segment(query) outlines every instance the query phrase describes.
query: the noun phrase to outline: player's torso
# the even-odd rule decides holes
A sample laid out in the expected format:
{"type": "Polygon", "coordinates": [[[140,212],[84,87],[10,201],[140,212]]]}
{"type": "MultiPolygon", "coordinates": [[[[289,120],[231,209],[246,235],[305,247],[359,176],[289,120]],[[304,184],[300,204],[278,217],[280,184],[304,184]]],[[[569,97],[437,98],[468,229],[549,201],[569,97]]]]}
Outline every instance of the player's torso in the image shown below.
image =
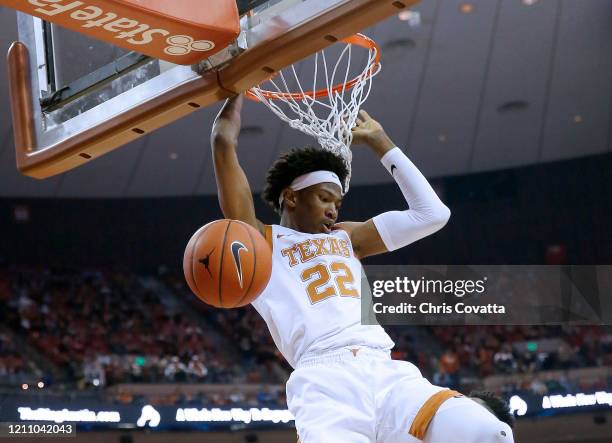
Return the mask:
{"type": "Polygon", "coordinates": [[[360,261],[354,255],[349,236],[345,231],[338,230],[328,234],[306,234],[273,224],[270,235],[273,248],[273,260],[272,275],[268,286],[253,304],[265,320],[278,347],[292,366],[306,352],[315,352],[355,344],[370,345],[376,347],[391,347],[392,342],[381,327],[361,326],[361,281],[362,267],[360,261]]]}

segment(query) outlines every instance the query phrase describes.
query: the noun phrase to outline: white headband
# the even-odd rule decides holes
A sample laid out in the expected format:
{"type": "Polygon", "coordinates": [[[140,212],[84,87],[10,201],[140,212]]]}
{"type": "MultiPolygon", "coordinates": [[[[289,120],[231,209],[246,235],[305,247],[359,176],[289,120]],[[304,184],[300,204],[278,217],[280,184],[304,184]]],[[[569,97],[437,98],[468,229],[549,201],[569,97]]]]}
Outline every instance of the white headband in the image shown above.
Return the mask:
{"type": "MultiPolygon", "coordinates": [[[[325,171],[321,170],[308,173],[300,176],[293,180],[293,181],[288,187],[294,191],[298,191],[321,183],[332,183],[337,184],[340,188],[343,195],[343,187],[338,176],[334,173],[330,171],[325,171]]],[[[283,191],[279,198],[279,206],[282,206],[283,198],[284,200],[283,191]]]]}

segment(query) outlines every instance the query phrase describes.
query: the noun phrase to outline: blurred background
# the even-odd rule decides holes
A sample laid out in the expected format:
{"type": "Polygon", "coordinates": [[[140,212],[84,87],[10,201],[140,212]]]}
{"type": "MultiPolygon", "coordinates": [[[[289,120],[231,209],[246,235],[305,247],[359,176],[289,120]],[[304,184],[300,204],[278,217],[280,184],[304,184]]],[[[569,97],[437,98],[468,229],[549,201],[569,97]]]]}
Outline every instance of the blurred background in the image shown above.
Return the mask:
{"type": "MultiPolygon", "coordinates": [[[[0,93],[5,112],[0,114],[0,422],[30,417],[80,422],[78,440],[130,443],[134,441],[295,442],[295,429],[286,412],[284,385],[291,370],[275,349],[266,327],[252,308],[225,311],[208,308],[193,296],[182,279],[182,252],[192,233],[203,224],[220,217],[207,138],[218,106],[199,112],[74,171],[41,182],[21,176],[16,170],[6,86],[0,93]]],[[[464,264],[521,265],[612,264],[612,3],[608,0],[424,0],[421,5],[366,31],[383,46],[383,66],[367,108],[422,170],[454,215],[444,230],[401,251],[367,260],[364,264],[464,264]]],[[[461,390],[486,389],[505,397],[517,415],[516,442],[612,442],[612,329],[607,326],[522,326],[408,327],[388,328],[396,343],[393,357],[413,361],[433,383],[461,390]]],[[[239,154],[256,195],[262,188],[266,169],[282,151],[311,142],[256,105],[247,102],[239,154]]],[[[340,215],[341,220],[363,220],[405,204],[400,192],[370,151],[355,150],[354,182],[340,215]]],[[[17,36],[14,12],[3,7],[0,11],[0,47],[5,50],[17,36]]],[[[266,224],[278,221],[255,194],[258,215],[266,224]]],[[[0,83],[6,85],[5,70],[0,69],[0,83]]]]}

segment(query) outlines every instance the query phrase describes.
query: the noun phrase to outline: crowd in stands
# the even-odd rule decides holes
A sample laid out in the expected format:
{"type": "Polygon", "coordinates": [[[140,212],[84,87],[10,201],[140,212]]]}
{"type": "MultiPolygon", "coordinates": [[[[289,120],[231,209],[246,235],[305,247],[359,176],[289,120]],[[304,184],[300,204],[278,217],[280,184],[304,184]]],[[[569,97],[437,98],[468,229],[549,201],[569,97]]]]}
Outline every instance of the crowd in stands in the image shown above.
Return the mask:
{"type": "Polygon", "coordinates": [[[24,356],[15,340],[15,337],[11,334],[0,332],[0,385],[14,386],[40,380],[42,377],[42,373],[35,363],[24,356]]]}
{"type": "Polygon", "coordinates": [[[507,398],[516,393],[527,392],[537,395],[565,395],[563,394],[582,392],[591,393],[601,391],[608,391],[612,385],[612,377],[603,375],[594,379],[590,377],[584,379],[574,380],[570,379],[564,374],[546,372],[534,374],[521,381],[509,381],[493,391],[507,398]]]}
{"type": "Polygon", "coordinates": [[[161,394],[135,394],[126,389],[115,393],[104,393],[106,399],[115,404],[149,404],[154,406],[189,405],[197,406],[218,407],[222,408],[228,406],[255,407],[286,408],[286,400],[284,385],[263,385],[256,392],[246,393],[238,388],[232,391],[208,393],[200,392],[194,393],[178,389],[174,392],[161,394]]]}
{"type": "MultiPolygon", "coordinates": [[[[0,330],[0,385],[14,386],[30,382],[35,379],[40,379],[42,373],[34,362],[26,358],[21,351],[14,335],[10,329],[5,330],[0,330]]],[[[0,305],[6,303],[11,299],[10,280],[5,272],[0,272],[0,305]]],[[[0,324],[6,327],[6,321],[7,311],[0,309],[0,324]]]]}
{"type": "Polygon", "coordinates": [[[612,367],[612,334],[605,327],[589,326],[436,326],[428,329],[442,346],[438,359],[432,363],[434,383],[458,388],[463,377],[477,377],[481,379],[494,375],[504,375],[523,374],[530,376],[520,383],[506,386],[505,391],[520,390],[528,390],[539,394],[547,392],[570,392],[577,389],[597,388],[607,384],[607,380],[601,380],[593,383],[589,386],[579,386],[566,380],[544,376],[540,378],[539,374],[557,370],[568,370],[591,367],[612,367]]]}
{"type": "Polygon", "coordinates": [[[241,370],[246,374],[246,380],[251,383],[272,382],[278,382],[286,379],[291,369],[276,347],[264,321],[251,305],[241,309],[223,310],[213,308],[203,303],[194,296],[181,274],[169,273],[166,268],[161,268],[158,273],[167,286],[172,288],[174,294],[183,300],[207,319],[220,332],[231,341],[238,351],[238,359],[241,370]]]}
{"type": "Polygon", "coordinates": [[[0,302],[3,313],[3,322],[52,363],[69,373],[68,378],[81,380],[81,385],[106,386],[124,382],[182,382],[229,383],[250,381],[233,354],[229,339],[215,332],[215,327],[200,317],[192,317],[149,287],[137,276],[129,272],[33,269],[25,268],[2,273],[4,282],[0,302]]]}
{"type": "MultiPolygon", "coordinates": [[[[181,275],[161,268],[156,276],[140,277],[129,272],[114,270],[96,271],[17,268],[0,271],[0,321],[8,328],[9,334],[0,334],[0,378],[10,375],[31,373],[37,369],[18,349],[13,337],[17,337],[39,353],[51,364],[65,371],[67,380],[78,380],[80,388],[107,387],[122,383],[229,383],[283,384],[291,370],[276,349],[265,324],[252,307],[236,310],[219,310],[208,307],[191,294],[181,275]],[[155,281],[156,285],[147,284],[147,278],[155,281]]],[[[530,377],[503,387],[505,393],[520,389],[535,392],[569,392],[573,390],[608,386],[608,380],[589,381],[589,386],[561,377],[549,378],[546,371],[591,367],[612,366],[612,336],[608,329],[599,327],[487,326],[437,326],[433,327],[393,327],[388,329],[396,344],[392,358],[412,361],[435,384],[462,389],[467,380],[481,380],[492,375],[526,374],[530,377]]],[[[216,404],[262,401],[258,396],[247,398],[213,396],[206,401],[216,404]]],[[[153,400],[163,403],[184,401],[181,393],[173,397],[153,400]]],[[[263,393],[277,402],[281,393],[263,393]]],[[[119,396],[116,401],[127,401],[119,396]]]]}

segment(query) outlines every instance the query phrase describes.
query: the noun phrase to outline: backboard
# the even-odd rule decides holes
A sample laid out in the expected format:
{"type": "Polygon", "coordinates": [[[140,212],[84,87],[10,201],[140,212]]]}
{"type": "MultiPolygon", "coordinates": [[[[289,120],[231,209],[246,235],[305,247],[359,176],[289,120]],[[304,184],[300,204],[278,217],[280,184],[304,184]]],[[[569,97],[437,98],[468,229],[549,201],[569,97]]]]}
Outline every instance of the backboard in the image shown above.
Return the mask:
{"type": "MultiPolygon", "coordinates": [[[[46,178],[77,167],[194,111],[259,84],[275,72],[388,17],[414,4],[416,0],[237,0],[240,17],[241,35],[224,50],[192,66],[176,65],[92,39],[23,13],[17,13],[19,41],[10,48],[8,59],[9,77],[18,168],[25,174],[37,178],[46,178]]],[[[194,42],[176,41],[177,46],[189,49],[194,42]]]]}

